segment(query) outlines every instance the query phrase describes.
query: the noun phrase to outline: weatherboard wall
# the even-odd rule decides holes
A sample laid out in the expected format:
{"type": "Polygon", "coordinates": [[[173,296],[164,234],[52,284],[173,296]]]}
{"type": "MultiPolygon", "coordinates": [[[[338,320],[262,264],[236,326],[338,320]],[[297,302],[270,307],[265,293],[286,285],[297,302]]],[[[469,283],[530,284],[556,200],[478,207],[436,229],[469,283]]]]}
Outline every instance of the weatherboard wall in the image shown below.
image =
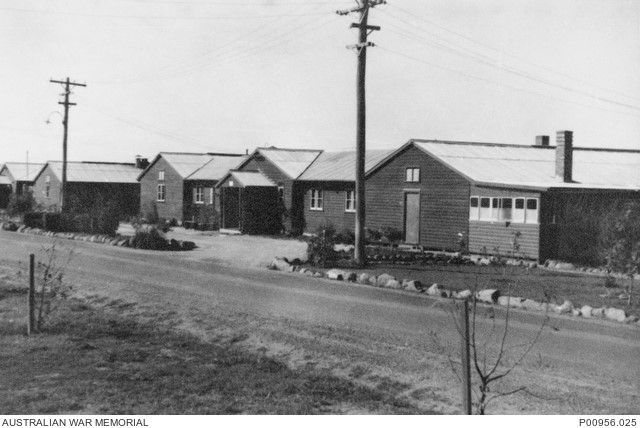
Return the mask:
{"type": "Polygon", "coordinates": [[[140,211],[143,216],[155,215],[168,220],[175,219],[180,223],[184,220],[183,215],[184,193],[184,180],[166,160],[161,156],[147,171],[140,179],[140,211]],[[165,183],[165,201],[157,201],[157,186],[161,183],[165,183]],[[158,175],[159,171],[164,171],[164,180],[159,180],[158,175]]]}
{"type": "Polygon", "coordinates": [[[355,212],[346,212],[346,200],[347,192],[354,189],[354,183],[350,182],[328,182],[322,181],[310,182],[297,182],[296,184],[300,189],[300,194],[303,199],[302,204],[302,212],[303,230],[308,233],[315,233],[320,226],[330,224],[339,232],[343,230],[355,231],[355,212]],[[311,190],[316,189],[322,190],[323,194],[323,210],[311,210],[311,190]]]}
{"type": "MultiPolygon", "coordinates": [[[[538,259],[540,248],[540,225],[519,223],[510,221],[487,221],[469,220],[468,250],[473,253],[483,254],[484,253],[497,255],[523,257],[533,259],[538,259]]],[[[471,186],[471,196],[489,197],[538,198],[538,206],[540,212],[540,192],[524,191],[516,189],[501,189],[475,186],[471,186]]]]}
{"type": "Polygon", "coordinates": [[[60,196],[61,182],[53,172],[50,166],[48,163],[38,176],[33,185],[33,195],[36,203],[48,210],[54,210],[60,205],[60,196]],[[46,194],[47,177],[50,177],[49,188],[49,195],[46,194]]]}
{"type": "Polygon", "coordinates": [[[252,156],[247,162],[237,169],[244,171],[260,171],[268,178],[275,183],[278,187],[282,187],[283,191],[283,196],[282,200],[286,212],[282,222],[286,231],[294,231],[299,228],[297,221],[299,218],[298,207],[293,208],[295,204],[293,196],[294,191],[293,180],[285,174],[266,158],[258,153],[252,156]]]}
{"type": "Polygon", "coordinates": [[[433,249],[458,250],[458,232],[468,236],[469,220],[469,199],[470,185],[468,180],[414,146],[410,145],[367,177],[366,184],[366,227],[376,229],[390,227],[404,232],[405,209],[404,211],[405,197],[406,192],[419,192],[420,196],[419,244],[426,248],[433,249]],[[407,168],[420,168],[420,183],[410,183],[405,181],[407,168]]]}

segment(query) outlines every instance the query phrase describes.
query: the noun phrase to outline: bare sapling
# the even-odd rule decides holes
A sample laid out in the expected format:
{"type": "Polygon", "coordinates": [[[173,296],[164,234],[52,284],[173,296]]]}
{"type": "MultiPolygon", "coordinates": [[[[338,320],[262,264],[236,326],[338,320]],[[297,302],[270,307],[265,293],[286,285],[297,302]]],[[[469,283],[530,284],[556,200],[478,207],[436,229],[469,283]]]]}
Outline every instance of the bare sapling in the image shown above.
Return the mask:
{"type": "Polygon", "coordinates": [[[58,307],[62,300],[68,298],[72,290],[72,286],[65,281],[65,273],[73,255],[73,249],[60,250],[55,242],[47,247],[43,247],[37,256],[36,271],[36,296],[35,300],[36,324],[35,322],[36,331],[41,331],[48,318],[58,307]]]}

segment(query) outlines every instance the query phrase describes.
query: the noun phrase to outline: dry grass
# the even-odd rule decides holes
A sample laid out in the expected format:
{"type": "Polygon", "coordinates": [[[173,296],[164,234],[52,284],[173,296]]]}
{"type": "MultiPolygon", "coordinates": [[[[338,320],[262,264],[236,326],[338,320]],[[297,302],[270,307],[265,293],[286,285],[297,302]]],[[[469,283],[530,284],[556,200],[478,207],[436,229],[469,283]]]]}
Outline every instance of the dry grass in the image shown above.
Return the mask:
{"type": "Polygon", "coordinates": [[[121,301],[67,300],[53,316],[43,333],[29,338],[24,336],[26,295],[4,279],[0,284],[0,376],[0,406],[5,414],[107,413],[112,414],[313,414],[349,412],[364,413],[421,413],[417,409],[397,397],[393,390],[372,389],[312,368],[293,370],[274,358],[246,351],[232,340],[206,344],[196,337],[174,330],[162,314],[158,314],[160,321],[144,319],[136,315],[131,305],[121,301]]]}

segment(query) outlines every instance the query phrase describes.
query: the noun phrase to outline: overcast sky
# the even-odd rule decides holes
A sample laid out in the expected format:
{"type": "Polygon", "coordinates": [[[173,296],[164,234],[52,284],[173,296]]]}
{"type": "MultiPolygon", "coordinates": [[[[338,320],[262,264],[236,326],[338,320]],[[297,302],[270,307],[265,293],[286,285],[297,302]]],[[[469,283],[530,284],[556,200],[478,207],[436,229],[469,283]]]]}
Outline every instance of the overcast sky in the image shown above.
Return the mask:
{"type": "MultiPolygon", "coordinates": [[[[356,16],[337,16],[334,10],[355,6],[352,0],[0,0],[0,162],[25,160],[27,150],[32,161],[60,160],[62,134],[60,97],[62,87],[48,81],[68,77],[89,86],[74,90],[70,120],[69,159],[73,160],[131,161],[136,154],[151,157],[160,151],[242,152],[266,145],[346,151],[355,148],[355,53],[344,47],[356,41],[356,30],[347,28],[356,16]]],[[[640,148],[640,0],[389,0],[389,4],[372,9],[369,22],[383,28],[370,36],[376,47],[369,49],[367,69],[367,135],[369,148],[392,148],[416,138],[532,144],[536,135],[572,129],[576,146],[640,148]]]]}

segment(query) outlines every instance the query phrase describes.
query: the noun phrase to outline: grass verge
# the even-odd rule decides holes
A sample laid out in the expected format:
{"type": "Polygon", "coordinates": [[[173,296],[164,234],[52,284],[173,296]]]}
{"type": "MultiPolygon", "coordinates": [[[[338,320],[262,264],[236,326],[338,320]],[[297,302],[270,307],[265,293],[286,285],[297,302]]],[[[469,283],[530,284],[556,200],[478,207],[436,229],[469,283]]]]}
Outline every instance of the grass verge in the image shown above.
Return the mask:
{"type": "Polygon", "coordinates": [[[151,320],[138,316],[133,305],[118,301],[109,301],[72,299],[65,301],[53,315],[44,332],[30,337],[25,337],[26,296],[23,289],[7,281],[6,275],[0,278],[0,405],[3,414],[70,414],[87,413],[110,414],[297,414],[350,413],[418,413],[422,412],[396,396],[393,390],[373,389],[313,368],[291,369],[276,359],[247,351],[232,341],[209,343],[175,329],[166,323],[166,318],[151,320]]]}

